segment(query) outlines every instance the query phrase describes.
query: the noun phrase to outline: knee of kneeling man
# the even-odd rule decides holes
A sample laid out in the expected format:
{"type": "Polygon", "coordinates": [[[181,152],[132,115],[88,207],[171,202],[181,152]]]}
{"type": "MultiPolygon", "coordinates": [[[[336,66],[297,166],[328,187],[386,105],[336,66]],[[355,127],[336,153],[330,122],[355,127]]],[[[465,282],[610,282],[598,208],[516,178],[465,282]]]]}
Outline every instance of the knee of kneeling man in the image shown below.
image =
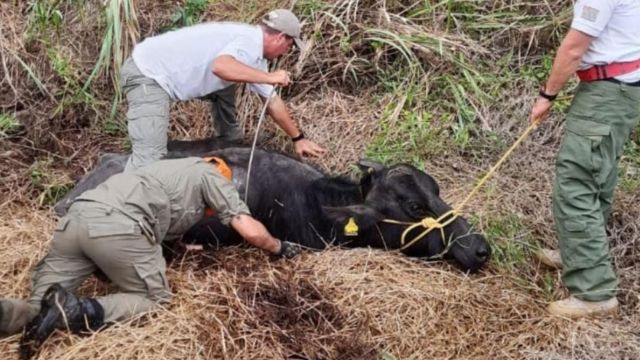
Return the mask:
{"type": "Polygon", "coordinates": [[[156,303],[160,304],[170,302],[172,295],[165,273],[153,266],[149,267],[143,266],[135,266],[138,274],[142,280],[146,291],[146,298],[156,303]]]}
{"type": "Polygon", "coordinates": [[[169,289],[159,289],[159,290],[147,293],[147,298],[157,304],[165,304],[169,303],[172,299],[173,295],[169,289]]]}

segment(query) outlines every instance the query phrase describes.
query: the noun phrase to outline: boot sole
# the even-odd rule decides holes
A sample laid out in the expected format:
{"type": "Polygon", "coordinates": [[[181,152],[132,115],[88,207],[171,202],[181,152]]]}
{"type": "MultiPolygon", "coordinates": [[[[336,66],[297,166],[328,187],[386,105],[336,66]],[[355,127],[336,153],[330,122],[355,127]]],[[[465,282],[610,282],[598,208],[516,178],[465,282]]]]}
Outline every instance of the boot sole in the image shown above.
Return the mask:
{"type": "Polygon", "coordinates": [[[562,270],[563,267],[561,261],[560,263],[553,261],[548,257],[540,252],[536,252],[534,255],[537,260],[542,264],[552,269],[558,270],[562,270]]]}
{"type": "Polygon", "coordinates": [[[547,309],[550,314],[561,317],[568,318],[574,320],[584,318],[591,319],[595,319],[608,316],[616,316],[619,310],[619,307],[615,306],[617,307],[595,312],[589,312],[585,314],[569,313],[562,313],[554,312],[549,308],[547,309]]]}
{"type": "Polygon", "coordinates": [[[34,323],[29,325],[25,328],[25,332],[20,342],[20,349],[21,359],[25,360],[29,359],[38,351],[41,346],[56,329],[55,325],[60,318],[64,316],[61,309],[66,300],[66,292],[56,289],[50,293],[46,293],[42,300],[43,310],[46,305],[46,312],[41,318],[42,311],[33,321],[34,323]]]}

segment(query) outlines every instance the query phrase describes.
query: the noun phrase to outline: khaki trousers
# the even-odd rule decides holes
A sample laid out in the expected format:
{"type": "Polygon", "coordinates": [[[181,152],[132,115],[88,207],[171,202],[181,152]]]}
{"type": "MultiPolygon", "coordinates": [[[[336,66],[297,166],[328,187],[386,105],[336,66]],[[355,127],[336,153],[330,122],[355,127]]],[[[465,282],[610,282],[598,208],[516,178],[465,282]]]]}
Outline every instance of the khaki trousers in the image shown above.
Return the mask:
{"type": "Polygon", "coordinates": [[[0,324],[0,332],[8,334],[20,331],[39,311],[41,299],[48,288],[54,283],[58,283],[66,289],[73,291],[79,287],[85,279],[99,269],[120,289],[119,293],[96,298],[104,309],[104,322],[110,322],[123,320],[134,315],[148,311],[160,304],[170,302],[171,295],[166,276],[166,265],[160,244],[154,244],[141,234],[141,229],[134,221],[108,206],[92,202],[79,201],[72,205],[68,213],[57,225],[49,253],[36,267],[32,277],[32,293],[27,301],[8,299],[0,300],[3,315],[0,324]]]}
{"type": "MultiPolygon", "coordinates": [[[[127,113],[128,127],[128,132],[131,143],[132,153],[125,167],[126,172],[149,164],[163,158],[167,153],[169,114],[172,101],[169,95],[157,82],[141,73],[131,57],[125,61],[121,73],[121,79],[123,91],[126,95],[129,108],[127,113]]],[[[237,86],[233,85],[200,98],[210,102],[210,108],[212,123],[218,137],[226,142],[237,142],[243,139],[243,133],[236,119],[235,96],[237,86]]]]}

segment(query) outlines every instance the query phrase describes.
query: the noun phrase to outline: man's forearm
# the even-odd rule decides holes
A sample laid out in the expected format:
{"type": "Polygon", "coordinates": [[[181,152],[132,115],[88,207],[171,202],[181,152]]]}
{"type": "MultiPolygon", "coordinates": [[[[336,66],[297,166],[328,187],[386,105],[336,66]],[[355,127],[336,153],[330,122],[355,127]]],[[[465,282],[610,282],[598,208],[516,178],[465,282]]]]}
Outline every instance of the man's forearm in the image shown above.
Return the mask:
{"type": "Polygon", "coordinates": [[[232,82],[253,83],[263,83],[270,84],[272,81],[269,73],[258,70],[244,64],[238,61],[229,55],[222,55],[215,59],[212,64],[212,69],[213,74],[226,81],[232,82]]]}
{"type": "Polygon", "coordinates": [[[592,39],[587,35],[576,30],[571,29],[561,44],[555,57],[551,72],[544,89],[547,94],[553,95],[558,93],[564,86],[570,77],[575,73],[579,66],[582,58],[590,45],[592,39]]]}
{"type": "Polygon", "coordinates": [[[274,96],[271,100],[265,100],[270,102],[267,109],[269,114],[274,120],[281,129],[290,137],[295,137],[299,135],[300,131],[298,127],[291,117],[289,113],[283,100],[278,96],[274,96]]]}
{"type": "Polygon", "coordinates": [[[232,220],[230,225],[249,243],[254,246],[268,251],[271,253],[276,254],[280,252],[281,242],[272,236],[264,226],[263,224],[248,215],[237,215],[232,220]]]}

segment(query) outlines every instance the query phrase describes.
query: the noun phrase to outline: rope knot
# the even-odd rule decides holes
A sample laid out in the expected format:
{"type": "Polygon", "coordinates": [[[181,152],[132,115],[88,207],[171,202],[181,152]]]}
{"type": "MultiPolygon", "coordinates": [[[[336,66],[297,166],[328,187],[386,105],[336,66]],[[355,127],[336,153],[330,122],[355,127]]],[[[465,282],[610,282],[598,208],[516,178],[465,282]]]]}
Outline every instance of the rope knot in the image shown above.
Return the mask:
{"type": "Polygon", "coordinates": [[[426,217],[428,218],[424,218],[420,223],[424,228],[429,229],[442,228],[443,226],[443,224],[439,223],[438,220],[435,219],[431,217],[426,217]]]}

